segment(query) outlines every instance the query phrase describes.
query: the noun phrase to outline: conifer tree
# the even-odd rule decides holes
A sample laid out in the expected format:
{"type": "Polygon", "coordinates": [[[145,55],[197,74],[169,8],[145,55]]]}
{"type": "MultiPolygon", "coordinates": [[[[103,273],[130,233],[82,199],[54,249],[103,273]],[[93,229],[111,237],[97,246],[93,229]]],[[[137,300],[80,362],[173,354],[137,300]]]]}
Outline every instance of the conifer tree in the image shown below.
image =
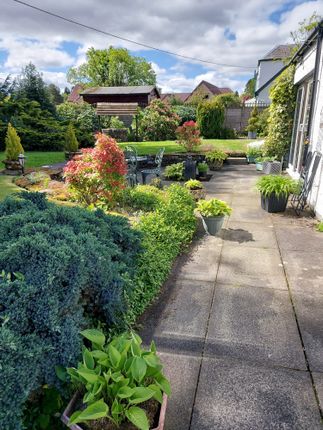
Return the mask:
{"type": "Polygon", "coordinates": [[[15,128],[9,123],[8,125],[7,132],[5,140],[5,152],[6,160],[13,161],[17,161],[20,153],[24,153],[24,150],[21,144],[20,139],[20,138],[17,133],[15,128]]]}
{"type": "Polygon", "coordinates": [[[67,128],[65,135],[65,150],[69,152],[77,152],[78,150],[79,144],[77,140],[72,122],[70,122],[67,128]]]}

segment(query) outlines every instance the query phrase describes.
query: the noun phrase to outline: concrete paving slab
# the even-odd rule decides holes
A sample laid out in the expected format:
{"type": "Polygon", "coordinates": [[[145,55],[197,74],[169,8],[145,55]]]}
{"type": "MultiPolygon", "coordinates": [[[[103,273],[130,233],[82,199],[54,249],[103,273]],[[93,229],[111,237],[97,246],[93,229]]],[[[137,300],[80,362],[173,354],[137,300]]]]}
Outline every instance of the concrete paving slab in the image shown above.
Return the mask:
{"type": "Polygon", "coordinates": [[[288,281],[292,291],[305,292],[309,294],[318,294],[323,295],[323,253],[311,252],[310,246],[311,242],[308,243],[307,249],[302,251],[282,250],[282,255],[288,281]]]}
{"type": "Polygon", "coordinates": [[[254,195],[250,193],[245,193],[247,194],[238,194],[240,195],[234,194],[232,196],[232,207],[234,211],[238,208],[241,207],[246,207],[254,209],[259,210],[260,204],[260,202],[256,199],[254,195]]]}
{"type": "Polygon", "coordinates": [[[306,244],[310,243],[310,252],[317,252],[323,254],[323,234],[315,231],[314,229],[307,227],[299,227],[293,226],[289,227],[285,226],[276,226],[275,228],[278,242],[281,249],[285,250],[300,251],[308,251],[308,248],[306,244]]]}
{"type": "Polygon", "coordinates": [[[172,394],[168,401],[165,426],[165,430],[189,430],[191,414],[192,412],[196,387],[199,373],[201,358],[193,357],[182,355],[173,355],[165,353],[160,353],[159,355],[164,366],[165,375],[169,378],[171,384],[172,394]]]}
{"type": "Polygon", "coordinates": [[[265,287],[283,290],[287,290],[286,280],[285,279],[280,257],[279,252],[273,249],[253,248],[249,247],[244,251],[239,247],[225,243],[223,247],[220,266],[217,279],[217,282],[237,286],[250,286],[262,288],[265,287]]]}
{"type": "Polygon", "coordinates": [[[321,409],[323,412],[323,373],[319,373],[315,372],[311,375],[313,375],[314,383],[318,397],[321,409]]]}
{"type": "Polygon", "coordinates": [[[198,246],[192,251],[190,259],[184,265],[177,274],[178,279],[187,279],[213,282],[215,281],[218,269],[218,264],[222,246],[222,238],[205,235],[198,246]]]}
{"type": "Polygon", "coordinates": [[[272,430],[276,429],[293,430],[317,430],[321,429],[320,417],[309,375],[305,372],[273,368],[258,367],[241,361],[235,361],[224,359],[203,359],[197,395],[193,411],[191,430],[209,430],[213,429],[230,430],[272,430]]]}
{"type": "Polygon", "coordinates": [[[228,224],[226,228],[222,229],[222,233],[221,237],[223,238],[225,243],[237,245],[240,247],[247,247],[266,248],[277,249],[277,242],[275,236],[274,230],[272,225],[262,225],[250,223],[238,222],[234,222],[230,217],[228,224]]]}
{"type": "Polygon", "coordinates": [[[307,356],[311,370],[316,371],[323,372],[323,296],[317,295],[311,295],[296,292],[292,294],[299,325],[307,356]]]}
{"type": "Polygon", "coordinates": [[[168,300],[167,307],[162,309],[155,324],[154,337],[191,337],[204,339],[206,333],[207,321],[205,317],[209,312],[214,288],[214,282],[208,282],[177,279],[169,295],[168,300]]]}
{"type": "Polygon", "coordinates": [[[274,289],[256,289],[252,287],[236,287],[216,284],[214,300],[210,316],[206,347],[206,354],[213,356],[230,357],[298,369],[307,370],[301,342],[288,292],[274,289]]]}
{"type": "Polygon", "coordinates": [[[231,217],[230,217],[232,221],[240,222],[244,222],[259,223],[263,225],[265,223],[272,225],[272,221],[270,215],[265,211],[260,208],[257,210],[256,209],[243,206],[235,208],[235,209],[232,213],[231,217]]]}

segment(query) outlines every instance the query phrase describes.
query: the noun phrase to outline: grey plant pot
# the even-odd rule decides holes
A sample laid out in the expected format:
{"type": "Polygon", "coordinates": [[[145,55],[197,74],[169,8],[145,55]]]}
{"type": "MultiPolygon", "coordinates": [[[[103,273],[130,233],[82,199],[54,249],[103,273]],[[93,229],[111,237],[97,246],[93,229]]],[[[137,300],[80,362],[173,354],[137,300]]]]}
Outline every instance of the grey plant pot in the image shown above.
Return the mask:
{"type": "Polygon", "coordinates": [[[218,234],[222,227],[225,217],[225,216],[210,217],[206,217],[202,216],[203,223],[205,231],[210,234],[210,235],[215,236],[218,234]]]}
{"type": "Polygon", "coordinates": [[[263,169],[263,163],[261,162],[257,162],[255,163],[256,165],[256,170],[258,171],[262,171],[263,169]]]}
{"type": "Polygon", "coordinates": [[[279,174],[281,171],[281,162],[277,161],[269,162],[271,161],[264,161],[263,164],[263,172],[266,174],[279,174]]]}

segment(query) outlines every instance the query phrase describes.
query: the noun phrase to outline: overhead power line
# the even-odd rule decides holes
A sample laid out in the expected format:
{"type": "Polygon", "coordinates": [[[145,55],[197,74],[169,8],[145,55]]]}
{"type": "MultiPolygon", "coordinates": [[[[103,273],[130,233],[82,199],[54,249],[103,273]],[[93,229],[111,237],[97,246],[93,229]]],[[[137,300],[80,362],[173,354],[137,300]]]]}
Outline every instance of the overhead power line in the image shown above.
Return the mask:
{"type": "Polygon", "coordinates": [[[188,56],[177,53],[159,48],[143,43],[124,37],[105,31],[63,16],[41,8],[33,5],[21,0],[11,0],[14,2],[20,4],[48,15],[59,19],[73,24],[111,37],[137,45],[145,48],[178,57],[183,59],[190,60],[207,64],[219,66],[237,68],[250,69],[254,69],[254,66],[248,66],[220,63],[203,59],[188,56]]]}

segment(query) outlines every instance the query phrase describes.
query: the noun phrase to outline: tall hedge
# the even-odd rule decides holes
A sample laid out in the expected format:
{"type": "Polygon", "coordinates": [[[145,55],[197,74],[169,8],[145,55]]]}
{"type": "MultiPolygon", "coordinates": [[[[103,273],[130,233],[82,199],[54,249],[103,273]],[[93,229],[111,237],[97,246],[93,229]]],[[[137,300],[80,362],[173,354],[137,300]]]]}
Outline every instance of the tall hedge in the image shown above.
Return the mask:
{"type": "Polygon", "coordinates": [[[19,198],[9,198],[0,203],[0,268],[4,270],[0,282],[0,429],[5,430],[23,429],[21,421],[24,403],[41,384],[56,384],[55,366],[68,366],[76,364],[81,350],[78,333],[83,327],[93,326],[99,320],[108,326],[115,324],[123,325],[123,316],[127,310],[124,296],[126,285],[123,279],[132,276],[140,248],[140,233],[130,229],[126,218],[106,215],[101,211],[91,211],[78,208],[67,208],[48,203],[43,195],[35,193],[21,193],[19,198]]]}
{"type": "Polygon", "coordinates": [[[224,106],[215,99],[208,101],[204,101],[198,105],[197,112],[197,121],[201,134],[205,138],[221,138],[222,134],[223,127],[225,115],[225,110],[224,106]]]}
{"type": "Polygon", "coordinates": [[[264,151],[267,156],[280,158],[288,152],[291,142],[294,114],[296,99],[296,88],[294,84],[294,74],[295,70],[294,66],[290,66],[276,79],[275,83],[270,92],[270,97],[272,102],[269,108],[268,131],[268,135],[265,141],[264,151]]]}

